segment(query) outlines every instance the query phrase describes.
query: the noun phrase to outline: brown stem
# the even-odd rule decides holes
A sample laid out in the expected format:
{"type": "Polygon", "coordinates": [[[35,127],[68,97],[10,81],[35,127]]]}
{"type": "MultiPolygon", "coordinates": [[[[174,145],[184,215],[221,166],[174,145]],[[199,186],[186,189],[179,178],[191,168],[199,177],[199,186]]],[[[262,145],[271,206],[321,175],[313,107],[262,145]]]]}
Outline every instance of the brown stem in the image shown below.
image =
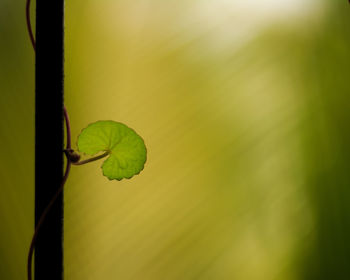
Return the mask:
{"type": "Polygon", "coordinates": [[[66,134],[67,132],[66,139],[66,150],[71,149],[71,137],[70,122],[67,110],[65,106],[63,108],[65,121],[66,127],[66,134]]]}
{"type": "Polygon", "coordinates": [[[30,6],[31,0],[27,0],[26,3],[26,22],[28,31],[32,46],[33,46],[34,52],[36,48],[36,45],[32,29],[31,25],[30,12],[30,6]]]}

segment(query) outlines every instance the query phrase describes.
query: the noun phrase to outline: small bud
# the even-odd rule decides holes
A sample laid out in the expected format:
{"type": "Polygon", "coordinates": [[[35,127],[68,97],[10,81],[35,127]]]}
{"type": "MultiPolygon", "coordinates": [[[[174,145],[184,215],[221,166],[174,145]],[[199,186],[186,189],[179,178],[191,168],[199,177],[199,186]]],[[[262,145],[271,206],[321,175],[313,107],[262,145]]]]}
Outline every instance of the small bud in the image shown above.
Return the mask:
{"type": "Polygon", "coordinates": [[[75,163],[79,161],[80,160],[80,156],[77,152],[72,149],[65,149],[64,152],[68,160],[72,162],[73,163],[75,163]]]}

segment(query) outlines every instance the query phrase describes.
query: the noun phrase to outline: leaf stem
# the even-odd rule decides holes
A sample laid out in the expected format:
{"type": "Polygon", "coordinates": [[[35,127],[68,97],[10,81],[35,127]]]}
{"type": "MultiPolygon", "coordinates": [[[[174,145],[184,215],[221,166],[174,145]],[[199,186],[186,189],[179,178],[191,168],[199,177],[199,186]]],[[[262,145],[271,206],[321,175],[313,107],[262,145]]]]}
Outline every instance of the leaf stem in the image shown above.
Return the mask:
{"type": "Polygon", "coordinates": [[[98,160],[107,156],[110,154],[110,151],[106,151],[106,152],[100,155],[84,160],[73,163],[72,161],[73,166],[74,165],[81,165],[91,162],[98,160]]]}

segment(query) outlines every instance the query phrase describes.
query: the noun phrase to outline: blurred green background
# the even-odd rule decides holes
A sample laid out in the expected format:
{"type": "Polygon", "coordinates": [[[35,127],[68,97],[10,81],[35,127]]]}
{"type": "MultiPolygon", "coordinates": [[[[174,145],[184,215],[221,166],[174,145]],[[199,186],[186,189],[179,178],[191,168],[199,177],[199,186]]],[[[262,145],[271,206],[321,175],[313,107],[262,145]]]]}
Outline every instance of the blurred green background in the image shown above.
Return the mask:
{"type": "MultiPolygon", "coordinates": [[[[124,122],[142,135],[148,148],[148,160],[142,173],[131,180],[110,181],[101,175],[100,162],[73,168],[65,192],[64,248],[65,280],[232,280],[350,280],[350,81],[350,7],[346,0],[302,1],[166,0],[104,0],[66,1],[66,57],[65,102],[71,117],[73,139],[77,137],[81,129],[91,122],[108,119],[124,122]]],[[[2,144],[0,166],[0,279],[25,279],[26,256],[33,229],[34,215],[34,56],[25,27],[24,1],[0,0],[0,138],[2,144]]]]}

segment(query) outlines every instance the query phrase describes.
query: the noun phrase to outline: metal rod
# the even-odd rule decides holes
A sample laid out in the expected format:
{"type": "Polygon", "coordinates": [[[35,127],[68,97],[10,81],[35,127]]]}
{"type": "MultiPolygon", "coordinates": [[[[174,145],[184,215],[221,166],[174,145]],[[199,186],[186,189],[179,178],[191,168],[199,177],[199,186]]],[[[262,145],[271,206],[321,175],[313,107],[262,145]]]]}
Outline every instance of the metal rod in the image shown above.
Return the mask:
{"type": "MultiPolygon", "coordinates": [[[[59,188],[62,182],[63,172],[63,110],[64,44],[64,0],[49,1],[45,0],[37,0],[36,7],[36,71],[35,134],[35,221],[37,225],[43,212],[59,188]]],[[[52,207],[39,232],[35,247],[35,280],[63,280],[63,193],[61,193],[52,207]]]]}

